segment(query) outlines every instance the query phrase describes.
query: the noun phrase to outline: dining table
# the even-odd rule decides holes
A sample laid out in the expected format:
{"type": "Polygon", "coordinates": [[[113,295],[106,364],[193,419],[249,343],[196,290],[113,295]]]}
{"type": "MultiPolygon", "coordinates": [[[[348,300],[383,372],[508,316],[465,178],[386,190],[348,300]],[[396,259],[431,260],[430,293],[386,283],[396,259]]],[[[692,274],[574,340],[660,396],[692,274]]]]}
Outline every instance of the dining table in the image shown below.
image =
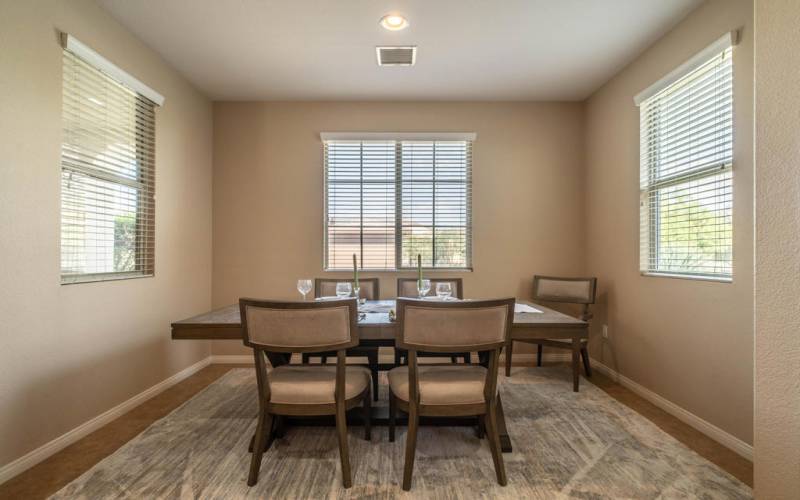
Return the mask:
{"type": "MultiPolygon", "coordinates": [[[[588,338],[588,323],[540,304],[517,299],[509,341],[535,339],[550,339],[571,340],[573,345],[572,360],[573,390],[577,392],[579,385],[580,340],[588,338]]],[[[173,340],[243,340],[239,304],[232,304],[171,323],[173,340]]],[[[397,336],[397,327],[393,317],[396,300],[362,301],[359,307],[358,333],[360,346],[393,347],[397,336]]],[[[498,427],[503,452],[511,452],[513,448],[505,419],[501,398],[498,398],[498,427]]],[[[421,419],[420,425],[472,425],[472,421],[460,416],[451,418],[421,419]]],[[[375,405],[373,409],[373,425],[388,425],[388,407],[375,405]]],[[[268,353],[269,362],[274,366],[290,363],[291,357],[283,353],[268,353]]],[[[289,422],[304,425],[333,425],[325,419],[304,417],[303,422],[289,422]]],[[[481,364],[488,365],[488,354],[478,352],[478,360],[481,364]]],[[[379,370],[388,370],[395,367],[395,363],[379,363],[379,370]]],[[[397,422],[403,424],[402,419],[397,422]]]]}

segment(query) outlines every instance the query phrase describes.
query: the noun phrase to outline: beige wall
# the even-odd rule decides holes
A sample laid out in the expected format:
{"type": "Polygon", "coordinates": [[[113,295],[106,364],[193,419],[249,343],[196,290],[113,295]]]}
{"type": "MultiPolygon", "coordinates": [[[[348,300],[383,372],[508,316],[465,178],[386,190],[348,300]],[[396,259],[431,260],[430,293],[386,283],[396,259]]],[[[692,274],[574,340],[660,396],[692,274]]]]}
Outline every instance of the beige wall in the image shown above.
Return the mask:
{"type": "Polygon", "coordinates": [[[169,338],[169,322],[210,307],[211,246],[211,160],[212,104],[91,1],[26,1],[0,0],[0,235],[0,443],[0,467],[124,401],[209,355],[208,343],[175,343],[169,338]],[[157,178],[156,277],[143,279],[63,286],[59,284],[61,92],[62,52],[57,39],[57,29],[71,33],[167,97],[165,106],[157,112],[157,178]]]}
{"type": "Polygon", "coordinates": [[[755,491],[757,498],[782,499],[797,498],[800,491],[800,348],[800,295],[797,290],[800,279],[800,154],[800,39],[800,2],[793,0],[757,0],[756,5],[756,164],[756,321],[755,354],[755,491]]]}
{"type": "Polygon", "coordinates": [[[753,443],[753,163],[752,159],[753,43],[752,2],[748,0],[708,1],[600,89],[586,102],[587,270],[599,278],[599,298],[591,349],[593,356],[620,373],[745,442],[753,443]],[[730,284],[639,276],[639,116],[632,97],[730,30],[741,28],[741,42],[734,51],[734,156],[734,282],[730,284]],[[609,340],[603,343],[598,331],[603,323],[609,324],[609,340]]]}
{"type": "MultiPolygon", "coordinates": [[[[217,306],[233,303],[245,295],[299,300],[294,284],[298,278],[338,274],[323,272],[323,175],[321,131],[477,131],[473,165],[473,272],[456,274],[463,277],[466,297],[514,296],[530,298],[532,277],[534,273],[580,274],[583,262],[582,106],[578,103],[336,103],[214,103],[214,243],[213,300],[217,306]]],[[[391,298],[396,292],[395,273],[381,273],[381,295],[391,298]]],[[[236,342],[218,342],[213,348],[215,354],[246,353],[236,342]]]]}

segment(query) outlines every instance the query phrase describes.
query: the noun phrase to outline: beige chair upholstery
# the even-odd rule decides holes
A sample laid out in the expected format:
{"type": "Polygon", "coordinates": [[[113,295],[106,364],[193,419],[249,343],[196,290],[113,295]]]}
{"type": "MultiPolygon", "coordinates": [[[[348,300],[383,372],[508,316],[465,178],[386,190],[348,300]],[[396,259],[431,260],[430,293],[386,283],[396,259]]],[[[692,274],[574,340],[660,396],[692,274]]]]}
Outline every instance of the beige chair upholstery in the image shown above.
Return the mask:
{"type": "Polygon", "coordinates": [[[415,344],[419,349],[429,349],[434,347],[445,348],[453,348],[491,344],[505,341],[506,331],[506,321],[509,313],[507,305],[477,308],[462,308],[444,309],[427,307],[423,301],[419,306],[407,307],[404,318],[404,344],[415,344]]]}
{"type": "Polygon", "coordinates": [[[346,304],[338,307],[319,309],[275,309],[246,306],[246,316],[249,339],[251,343],[278,349],[303,348],[310,348],[316,346],[328,346],[346,343],[350,341],[350,325],[349,308],[346,304]]]}
{"type": "Polygon", "coordinates": [[[354,298],[340,300],[291,302],[240,298],[239,307],[242,324],[242,339],[245,345],[253,349],[259,409],[255,435],[253,439],[247,483],[250,487],[257,483],[263,455],[275,436],[275,418],[290,415],[335,415],[343,487],[348,489],[353,484],[350,468],[346,411],[361,403],[366,441],[370,440],[371,418],[371,375],[367,369],[346,366],[345,351],[358,345],[358,301],[354,298]],[[335,366],[289,366],[290,356],[280,354],[295,353],[323,352],[334,349],[337,361],[335,366]],[[270,371],[267,366],[268,357],[274,368],[270,371]]]}
{"type": "MultiPolygon", "coordinates": [[[[418,298],[419,294],[417,288],[417,278],[398,278],[398,284],[397,297],[414,298],[418,298]]],[[[431,278],[431,289],[426,296],[435,296],[436,290],[436,284],[441,283],[451,283],[452,296],[458,298],[463,298],[462,287],[462,282],[461,278],[431,278]]]]}
{"type": "Polygon", "coordinates": [[[596,278],[563,278],[540,276],[535,276],[534,281],[534,299],[557,302],[564,302],[584,304],[590,304],[594,303],[596,278]]]}
{"type": "MultiPolygon", "coordinates": [[[[269,403],[294,404],[335,404],[335,390],[336,366],[298,365],[282,365],[271,371],[268,378],[271,395],[269,403]]],[[[367,368],[358,366],[347,366],[345,380],[345,399],[351,399],[362,393],[369,386],[371,379],[371,374],[367,368]]]]}
{"type": "MultiPolygon", "coordinates": [[[[319,278],[315,280],[315,289],[314,293],[315,297],[331,297],[336,296],[336,284],[342,282],[347,282],[354,284],[354,279],[325,279],[319,278]]],[[[379,300],[379,278],[359,279],[359,298],[370,300],[379,300]]]]}
{"type": "MultiPolygon", "coordinates": [[[[480,404],[485,402],[484,388],[487,371],[482,365],[447,365],[443,366],[421,365],[418,368],[420,397],[420,403],[424,405],[447,405],[480,404]]],[[[409,401],[409,382],[408,367],[404,366],[393,369],[389,372],[389,384],[394,395],[404,401],[409,401]]]]}

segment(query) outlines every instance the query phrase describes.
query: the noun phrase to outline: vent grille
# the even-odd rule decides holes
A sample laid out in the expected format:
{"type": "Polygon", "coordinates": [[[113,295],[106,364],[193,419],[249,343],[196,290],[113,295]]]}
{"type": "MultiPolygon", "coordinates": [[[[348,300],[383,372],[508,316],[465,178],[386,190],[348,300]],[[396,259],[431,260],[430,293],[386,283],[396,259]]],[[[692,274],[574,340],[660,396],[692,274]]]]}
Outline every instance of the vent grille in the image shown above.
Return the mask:
{"type": "Polygon", "coordinates": [[[379,66],[413,66],[415,63],[417,46],[376,46],[377,61],[379,66]]]}

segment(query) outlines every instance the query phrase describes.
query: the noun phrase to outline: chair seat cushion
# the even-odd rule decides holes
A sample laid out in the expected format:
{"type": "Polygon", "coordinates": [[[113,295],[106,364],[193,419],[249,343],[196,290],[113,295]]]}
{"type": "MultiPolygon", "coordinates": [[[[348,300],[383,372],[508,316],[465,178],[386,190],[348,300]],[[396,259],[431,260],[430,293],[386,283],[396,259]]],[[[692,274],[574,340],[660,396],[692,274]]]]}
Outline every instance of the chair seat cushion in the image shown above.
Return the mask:
{"type": "MultiPolygon", "coordinates": [[[[487,370],[482,365],[418,365],[420,396],[420,403],[424,405],[452,405],[484,403],[484,387],[487,370]]],[[[409,401],[409,389],[408,366],[402,366],[390,370],[388,374],[390,389],[395,396],[405,401],[409,401]]]]}
{"type": "MultiPolygon", "coordinates": [[[[270,372],[268,376],[271,394],[270,402],[281,404],[324,404],[335,403],[335,393],[336,365],[284,365],[276,368],[270,372]]],[[[358,366],[347,366],[346,371],[345,382],[345,398],[349,399],[357,396],[370,386],[371,374],[367,368],[358,366]]]]}

